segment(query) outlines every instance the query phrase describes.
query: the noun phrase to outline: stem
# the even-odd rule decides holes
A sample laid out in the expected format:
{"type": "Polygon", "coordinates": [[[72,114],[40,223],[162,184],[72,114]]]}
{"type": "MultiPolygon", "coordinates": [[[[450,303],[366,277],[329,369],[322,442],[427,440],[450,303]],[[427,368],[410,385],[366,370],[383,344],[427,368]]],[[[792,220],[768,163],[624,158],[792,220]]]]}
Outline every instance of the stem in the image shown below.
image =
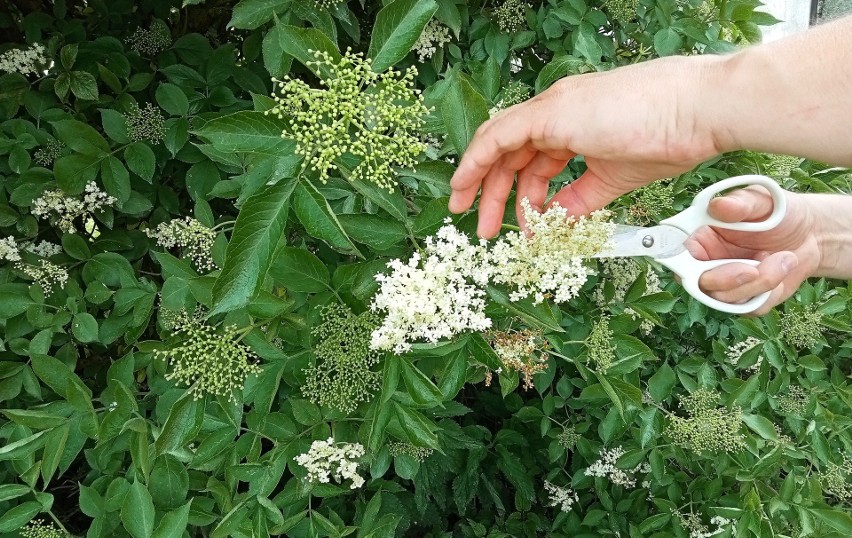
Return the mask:
{"type": "Polygon", "coordinates": [[[71,533],[66,529],[62,523],[58,518],[52,511],[48,510],[48,514],[52,519],[60,528],[64,533],[66,535],[71,537],[71,533]]]}
{"type": "Polygon", "coordinates": [[[521,232],[521,228],[518,226],[513,225],[505,223],[501,224],[501,229],[509,230],[519,232],[521,232]]]}

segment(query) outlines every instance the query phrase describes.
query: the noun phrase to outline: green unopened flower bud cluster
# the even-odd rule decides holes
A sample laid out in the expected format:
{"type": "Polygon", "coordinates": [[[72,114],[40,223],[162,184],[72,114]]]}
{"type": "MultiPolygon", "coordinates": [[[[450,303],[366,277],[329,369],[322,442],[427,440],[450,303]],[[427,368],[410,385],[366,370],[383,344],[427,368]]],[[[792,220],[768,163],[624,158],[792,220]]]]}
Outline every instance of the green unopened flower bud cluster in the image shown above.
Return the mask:
{"type": "Polygon", "coordinates": [[[509,33],[513,33],[523,29],[526,25],[526,9],[530,7],[528,3],[521,0],[504,0],[493,10],[493,18],[500,30],[509,33]]]}
{"type": "Polygon", "coordinates": [[[321,323],[311,331],[315,340],[314,351],[316,358],[316,365],[306,370],[306,380],[301,389],[306,397],[316,404],[329,406],[345,413],[352,413],[361,402],[368,401],[381,385],[381,374],[370,369],[378,362],[380,354],[370,348],[372,332],[380,325],[380,318],[375,314],[369,311],[356,316],[348,307],[338,304],[332,304],[323,309],[321,323]]]}
{"type": "Polygon", "coordinates": [[[316,7],[327,10],[331,9],[340,4],[345,2],[345,0],[313,0],[316,7]]]}
{"type": "Polygon", "coordinates": [[[671,416],[666,432],[674,443],[698,453],[711,453],[716,454],[740,451],[745,445],[744,437],[742,433],[742,413],[739,407],[728,409],[716,406],[721,396],[718,392],[707,389],[699,389],[681,400],[681,406],[688,412],[689,418],[671,416]]]}
{"type": "Polygon", "coordinates": [[[60,142],[51,139],[43,146],[36,150],[34,156],[34,160],[40,165],[46,167],[50,166],[60,157],[61,157],[64,146],[60,142]]]}
{"type": "Polygon", "coordinates": [[[159,108],[148,102],[143,110],[135,102],[130,106],[130,110],[123,115],[127,123],[128,136],[134,141],[147,141],[153,144],[161,142],[165,137],[166,133],[165,118],[159,108]]]}
{"type": "Polygon", "coordinates": [[[824,491],[842,503],[847,503],[852,502],[852,458],[844,457],[842,464],[829,463],[826,469],[818,474],[818,479],[824,491]]]}
{"type": "Polygon", "coordinates": [[[204,271],[210,271],[216,269],[216,265],[212,258],[212,250],[216,237],[216,232],[205,226],[195,219],[190,217],[186,217],[182,219],[175,219],[159,224],[155,230],[145,230],[148,237],[154,238],[159,246],[166,248],[181,247],[184,251],[185,255],[189,257],[198,269],[204,271]]]}
{"type": "Polygon", "coordinates": [[[47,523],[41,520],[32,520],[21,528],[19,531],[21,538],[65,538],[68,536],[65,532],[58,528],[51,522],[47,523]]]}
{"type": "Polygon", "coordinates": [[[822,332],[821,322],[822,320],[822,313],[818,311],[815,305],[789,306],[781,318],[782,337],[784,341],[790,345],[800,349],[810,348],[820,341],[820,336],[822,332]]]}
{"type": "Polygon", "coordinates": [[[595,322],[586,342],[588,362],[592,364],[597,371],[603,374],[615,363],[615,347],[612,342],[614,335],[609,325],[609,316],[602,316],[595,322]]]}
{"type": "Polygon", "coordinates": [[[636,12],[639,4],[638,0],[604,0],[603,6],[605,11],[615,20],[622,23],[631,22],[636,16],[636,12]]]}
{"type": "Polygon", "coordinates": [[[628,221],[635,225],[645,225],[655,223],[664,218],[671,212],[674,201],[674,191],[671,182],[658,181],[637,189],[631,196],[633,201],[628,210],[628,221]]]}
{"type": "Polygon", "coordinates": [[[767,171],[769,175],[782,178],[790,177],[791,174],[794,169],[798,169],[803,160],[802,158],[788,155],[770,154],[767,166],[767,171]]]}
{"type": "Polygon", "coordinates": [[[33,215],[44,219],[51,219],[59,228],[62,232],[72,234],[76,233],[75,220],[79,218],[85,221],[90,220],[94,213],[101,211],[117,202],[115,198],[100,190],[95,182],[89,182],[86,186],[82,199],[66,195],[61,189],[47,191],[40,197],[34,200],[30,210],[33,215]]]}
{"type": "Polygon", "coordinates": [[[394,457],[403,455],[411,457],[422,463],[427,458],[432,455],[433,449],[425,447],[420,447],[409,443],[399,442],[392,442],[388,444],[388,448],[390,455],[394,457]]]}
{"type": "Polygon", "coordinates": [[[530,97],[532,91],[531,87],[519,81],[512,81],[507,85],[505,89],[501,91],[494,106],[489,111],[489,115],[493,117],[499,112],[505,109],[525,101],[530,97]]]}
{"type": "Polygon", "coordinates": [[[158,20],[154,20],[148,29],[137,28],[134,33],[129,36],[125,39],[125,43],[133,50],[142,55],[152,57],[167,49],[172,44],[171,32],[167,25],[162,21],[158,20]]]}
{"type": "Polygon", "coordinates": [[[202,311],[197,311],[194,316],[184,312],[174,323],[173,332],[179,344],[167,350],[155,351],[155,356],[166,360],[171,370],[164,378],[189,386],[189,390],[196,400],[207,394],[218,396],[228,396],[230,401],[235,401],[235,392],[242,390],[247,376],[260,373],[261,369],[255,362],[256,356],[250,349],[239,341],[240,333],[234,325],[217,328],[204,323],[202,311]]]}
{"type": "Polygon", "coordinates": [[[803,417],[810,400],[809,396],[801,386],[795,385],[790,385],[785,393],[777,396],[778,408],[781,413],[803,417]]]}
{"type": "Polygon", "coordinates": [[[326,182],[337,166],[334,162],[346,153],[362,159],[349,178],[375,182],[379,187],[392,191],[395,183],[394,167],[410,168],[416,166],[416,158],[426,149],[419,132],[428,113],[419,91],[413,87],[417,68],[411,67],[404,72],[391,69],[381,73],[373,72],[371,60],[348,50],[338,61],[325,52],[317,51],[313,53],[322,88],[312,88],[302,80],[286,78],[282,81],[276,81],[280,95],[273,96],[278,105],[265,113],[290,118],[290,129],[281,135],[296,140],[296,153],[306,158],[303,167],[319,172],[320,181],[326,182]]]}
{"type": "Polygon", "coordinates": [[[562,432],[557,436],[557,440],[560,445],[567,450],[573,450],[573,449],[582,436],[578,433],[576,431],[574,426],[570,426],[565,428],[564,428],[562,432]]]}
{"type": "Polygon", "coordinates": [[[37,74],[41,73],[49,66],[50,60],[44,46],[38,43],[35,43],[27,48],[21,49],[11,49],[0,54],[0,72],[4,72],[17,73],[23,75],[37,74]]]}

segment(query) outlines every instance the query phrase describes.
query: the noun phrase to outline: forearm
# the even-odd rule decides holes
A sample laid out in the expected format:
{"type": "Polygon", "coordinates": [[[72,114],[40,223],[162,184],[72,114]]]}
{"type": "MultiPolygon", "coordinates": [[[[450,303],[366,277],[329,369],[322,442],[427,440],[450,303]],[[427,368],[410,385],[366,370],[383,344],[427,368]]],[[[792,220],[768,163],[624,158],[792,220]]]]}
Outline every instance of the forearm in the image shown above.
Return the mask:
{"type": "Polygon", "coordinates": [[[719,151],[744,149],[796,155],[839,165],[852,166],[852,45],[848,38],[852,33],[852,17],[848,17],[784,40],[752,47],[734,55],[722,58],[707,75],[706,93],[700,99],[707,110],[719,151]]]}
{"type": "Polygon", "coordinates": [[[846,279],[852,279],[852,195],[805,194],[813,217],[815,235],[819,244],[820,256],[820,264],[813,276],[846,279]]]}

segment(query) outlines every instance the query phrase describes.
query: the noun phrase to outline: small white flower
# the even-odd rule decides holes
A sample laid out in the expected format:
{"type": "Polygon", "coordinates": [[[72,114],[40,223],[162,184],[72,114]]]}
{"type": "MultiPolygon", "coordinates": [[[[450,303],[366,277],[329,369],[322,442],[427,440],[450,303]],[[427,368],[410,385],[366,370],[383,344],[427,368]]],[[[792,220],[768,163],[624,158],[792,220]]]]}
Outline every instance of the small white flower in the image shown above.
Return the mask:
{"type": "Polygon", "coordinates": [[[44,258],[48,258],[62,252],[62,247],[57,244],[42,240],[38,243],[34,242],[26,243],[23,248],[27,251],[44,258]]]}
{"type": "Polygon", "coordinates": [[[451,42],[449,29],[435,20],[431,20],[427,25],[411,49],[417,53],[420,62],[424,62],[433,56],[437,50],[444,45],[451,42]]]}
{"type": "Polygon", "coordinates": [[[548,481],[544,481],[544,487],[549,496],[550,502],[550,506],[559,506],[561,511],[566,512],[570,510],[575,503],[579,502],[579,498],[576,492],[569,488],[564,488],[556,486],[548,481]]]}
{"type": "Polygon", "coordinates": [[[38,43],[35,43],[28,48],[24,49],[12,49],[0,54],[0,71],[16,73],[24,75],[41,73],[50,64],[50,59],[46,54],[44,46],[38,43]]]}
{"type": "MultiPolygon", "coordinates": [[[[636,479],[626,471],[615,466],[616,461],[625,453],[624,449],[620,447],[616,447],[610,450],[602,449],[600,453],[600,458],[587,468],[585,471],[586,476],[599,477],[605,478],[615,484],[620,485],[626,488],[633,488],[636,484],[636,479]]],[[[641,469],[637,468],[634,472],[641,469]]]]}
{"type": "Polygon", "coordinates": [[[42,196],[34,200],[30,210],[32,214],[38,217],[47,219],[53,216],[56,224],[62,232],[71,234],[76,233],[74,221],[81,217],[84,221],[90,219],[93,214],[115,204],[117,199],[100,190],[95,182],[89,182],[85,188],[85,192],[82,199],[68,196],[61,190],[46,191],[42,196]]]}
{"type": "Polygon", "coordinates": [[[18,246],[13,236],[10,236],[5,239],[0,238],[0,260],[14,261],[18,261],[21,259],[18,251],[18,246]]]}
{"type": "MultiPolygon", "coordinates": [[[[750,336],[743,341],[730,345],[726,351],[726,355],[730,364],[736,366],[744,353],[762,343],[760,340],[752,336],[750,336]]],[[[762,356],[758,361],[762,361],[762,356]]]]}
{"type": "Polygon", "coordinates": [[[326,440],[314,440],[308,452],[295,456],[295,462],[304,467],[308,472],[307,481],[317,483],[329,483],[332,476],[338,484],[351,479],[350,489],[356,489],[362,486],[365,482],[364,478],[357,473],[358,462],[356,460],[365,454],[364,447],[358,443],[335,443],[334,439],[330,437],[326,440]]]}

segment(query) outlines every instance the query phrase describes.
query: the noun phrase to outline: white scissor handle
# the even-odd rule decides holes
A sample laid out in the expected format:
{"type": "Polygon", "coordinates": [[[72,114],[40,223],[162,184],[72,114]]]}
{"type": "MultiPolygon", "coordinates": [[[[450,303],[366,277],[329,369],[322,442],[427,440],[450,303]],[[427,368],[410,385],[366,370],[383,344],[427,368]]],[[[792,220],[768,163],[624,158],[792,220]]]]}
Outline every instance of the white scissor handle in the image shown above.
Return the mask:
{"type": "Polygon", "coordinates": [[[731,230],[754,232],[765,231],[773,228],[779,224],[785,216],[787,203],[785,192],[775,180],[766,176],[758,175],[743,175],[722,180],[701,191],[694,199],[690,206],[676,215],[664,220],[659,223],[675,226],[688,234],[692,233],[702,226],[708,225],[731,230]],[[752,185],[759,185],[764,187],[770,192],[773,202],[773,209],[771,214],[764,220],[757,222],[741,222],[731,223],[720,221],[710,216],[707,211],[709,203],[713,197],[721,192],[734,187],[743,187],[752,185]]]}
{"type": "Polygon", "coordinates": [[[656,259],[657,261],[668,268],[681,277],[681,284],[689,294],[704,305],[719,311],[736,314],[745,314],[755,311],[767,301],[771,292],[769,291],[760,294],[741,304],[728,303],[712,298],[699,288],[699,278],[705,272],[716,267],[732,263],[741,263],[753,266],[757,266],[760,262],[750,259],[721,259],[706,261],[696,260],[687,250],[677,255],[669,258],[656,259]]]}

